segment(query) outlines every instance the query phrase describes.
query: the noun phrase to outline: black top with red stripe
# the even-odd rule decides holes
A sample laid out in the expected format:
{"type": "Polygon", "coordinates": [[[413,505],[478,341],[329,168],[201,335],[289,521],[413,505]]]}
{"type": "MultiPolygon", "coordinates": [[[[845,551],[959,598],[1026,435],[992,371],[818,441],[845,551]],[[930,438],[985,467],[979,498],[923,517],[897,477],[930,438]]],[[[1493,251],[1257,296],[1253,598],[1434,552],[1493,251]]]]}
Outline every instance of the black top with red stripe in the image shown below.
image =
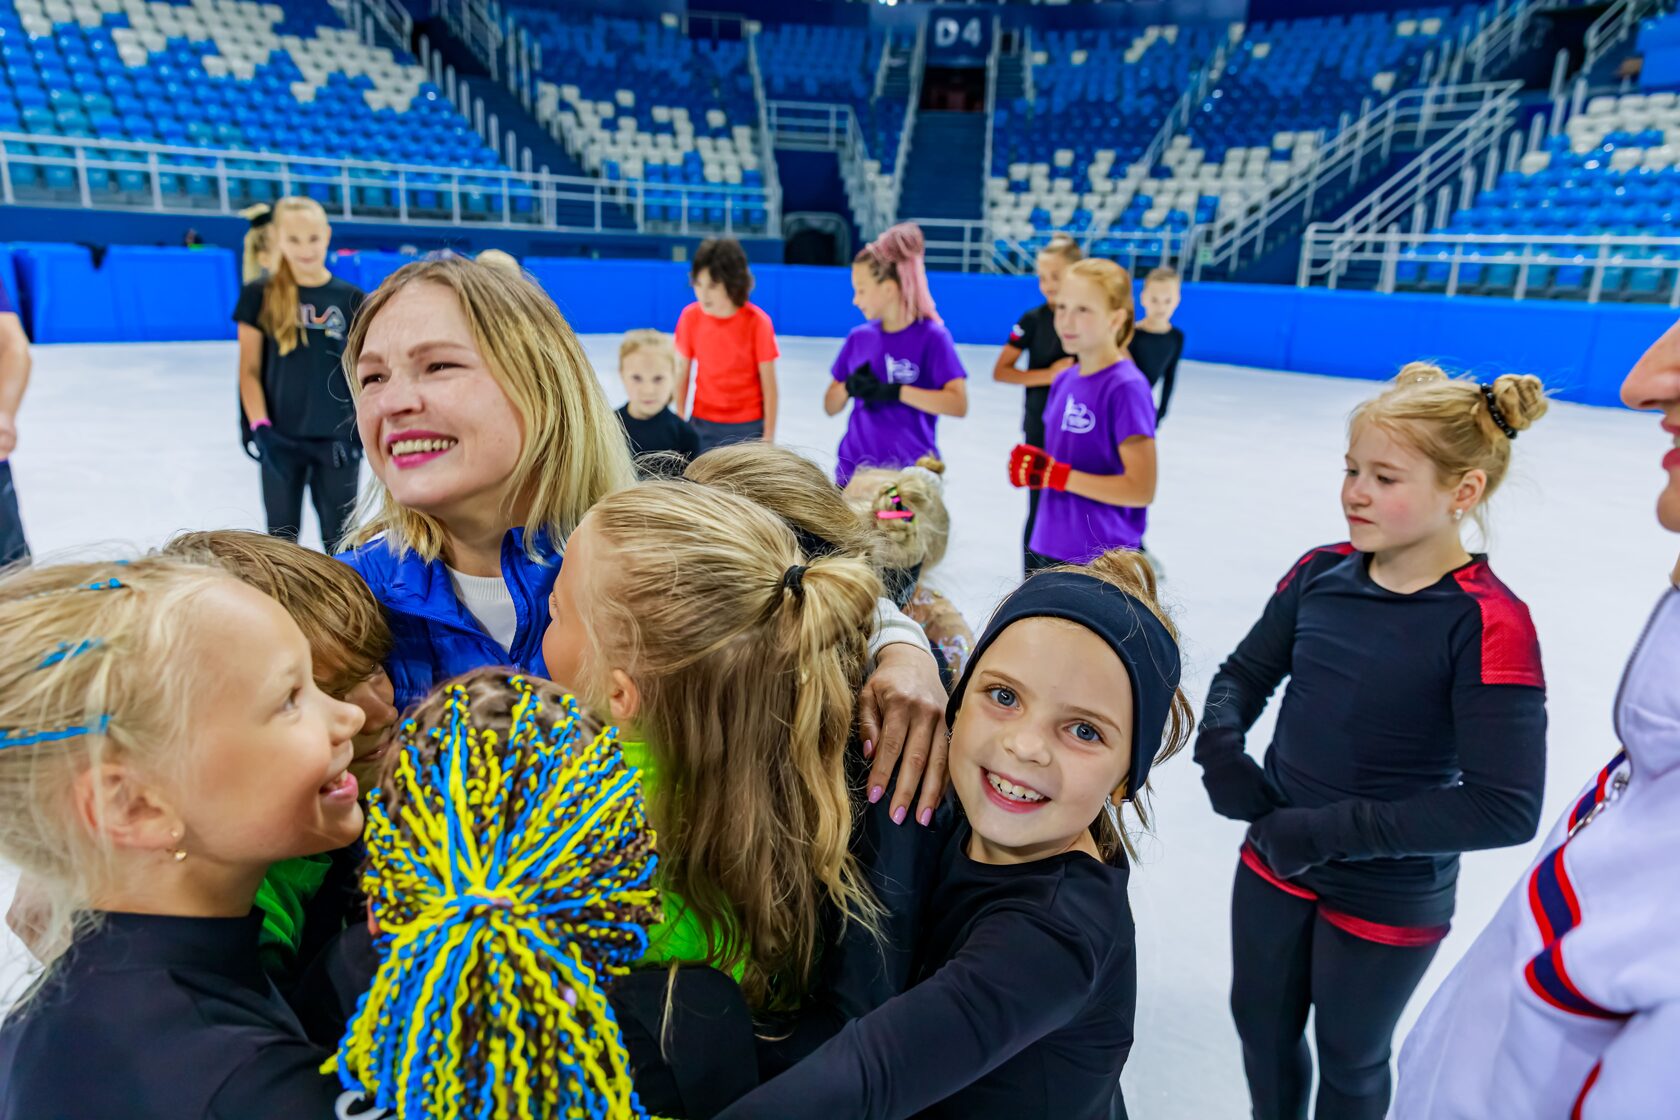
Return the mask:
{"type": "Polygon", "coordinates": [[[1296,880],[1342,911],[1370,921],[1407,926],[1444,924],[1452,915],[1459,852],[1526,842],[1537,828],[1542,799],[1546,722],[1544,682],[1538,643],[1527,608],[1493,573],[1481,554],[1420,592],[1399,595],[1376,584],[1368,573],[1369,557],[1344,544],[1313,549],[1282,580],[1259,621],[1222,666],[1209,688],[1198,759],[1236,753],[1279,683],[1290,678],[1264,768],[1268,795],[1279,805],[1321,810],[1311,830],[1335,856],[1296,880]]]}

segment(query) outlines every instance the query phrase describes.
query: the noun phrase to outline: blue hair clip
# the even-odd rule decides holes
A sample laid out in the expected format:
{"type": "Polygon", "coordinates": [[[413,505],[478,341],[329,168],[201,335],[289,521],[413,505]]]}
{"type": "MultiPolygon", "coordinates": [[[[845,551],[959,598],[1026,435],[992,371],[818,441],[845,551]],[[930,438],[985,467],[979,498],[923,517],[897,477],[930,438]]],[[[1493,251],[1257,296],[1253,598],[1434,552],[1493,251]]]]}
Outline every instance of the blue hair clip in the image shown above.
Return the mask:
{"type": "Polygon", "coordinates": [[[62,641],[44,657],[42,661],[36,666],[36,670],[44,670],[104,645],[101,638],[90,638],[74,644],[62,641]]]}
{"type": "Polygon", "coordinates": [[[30,600],[67,594],[72,594],[84,591],[103,591],[129,588],[128,584],[115,577],[111,577],[107,579],[95,580],[86,584],[81,584],[71,587],[40,592],[23,598],[30,600]]]}
{"type": "Polygon", "coordinates": [[[0,730],[0,751],[8,748],[60,741],[92,734],[104,734],[108,728],[112,717],[107,713],[101,715],[93,726],[69,726],[58,729],[36,732],[25,732],[6,729],[0,730]]]}

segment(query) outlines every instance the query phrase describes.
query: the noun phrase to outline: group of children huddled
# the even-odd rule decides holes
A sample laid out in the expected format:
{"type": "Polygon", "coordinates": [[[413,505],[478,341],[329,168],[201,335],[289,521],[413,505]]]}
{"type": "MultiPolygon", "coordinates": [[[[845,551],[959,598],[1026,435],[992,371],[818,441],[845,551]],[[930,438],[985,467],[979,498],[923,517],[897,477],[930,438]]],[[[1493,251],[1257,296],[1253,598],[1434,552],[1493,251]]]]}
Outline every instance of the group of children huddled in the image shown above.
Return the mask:
{"type": "MultiPolygon", "coordinates": [[[[712,243],[694,261],[696,298],[675,332],[631,331],[619,354],[628,402],[615,419],[573,331],[528,277],[455,256],[414,262],[341,310],[343,413],[330,424],[287,412],[295,352],[335,338],[323,216],[283,203],[274,211],[281,262],[251,296],[261,337],[241,335],[241,402],[266,478],[332,495],[334,449],[365,456],[373,476],[332,560],[281,538],[231,531],[189,534],[148,556],[17,569],[0,578],[0,851],[24,876],[9,919],[46,968],[0,1028],[0,1117],[1118,1117],[1139,981],[1128,892],[1129,812],[1144,826],[1151,769],[1193,740],[1178,637],[1141,546],[1156,474],[1154,439],[1181,351],[1175,275],[1151,275],[1138,324],[1126,271],[1058,240],[1038,260],[1046,305],[1021,318],[997,374],[1029,386],[1025,442],[1010,456],[1010,481],[1039,495],[1026,542],[1028,576],[975,634],[925,581],[951,532],[934,421],[967,410],[963,371],[930,294],[917,230],[892,228],[853,264],[854,300],[867,319],[842,345],[824,407],[851,410],[836,477],[775,445],[777,345],[736,245],[712,243]]],[[[1302,1117],[1313,1080],[1304,1026],[1316,1014],[1319,1117],[1382,1116],[1394,1025],[1448,928],[1460,852],[1527,841],[1538,825],[1546,725],[1539,647],[1525,606],[1460,539],[1507,474],[1513,440],[1547,409],[1538,380],[1510,375],[1484,386],[1416,364],[1352,415],[1341,501],[1351,540],[1306,552],[1212,682],[1193,751],[1215,810],[1250,824],[1235,870],[1232,1000],[1256,1117],[1302,1117]],[[1263,766],[1244,739],[1285,677],[1289,684],[1263,766]]]]}

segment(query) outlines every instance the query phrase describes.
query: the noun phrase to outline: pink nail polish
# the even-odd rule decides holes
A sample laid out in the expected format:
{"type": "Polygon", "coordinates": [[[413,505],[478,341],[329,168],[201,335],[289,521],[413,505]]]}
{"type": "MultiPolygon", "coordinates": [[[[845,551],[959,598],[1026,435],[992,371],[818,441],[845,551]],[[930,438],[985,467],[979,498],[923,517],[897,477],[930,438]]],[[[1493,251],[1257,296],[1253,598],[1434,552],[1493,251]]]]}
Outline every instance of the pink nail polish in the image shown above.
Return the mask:
{"type": "Polygon", "coordinates": [[[868,799],[871,804],[877,803],[885,792],[882,786],[876,785],[869,790],[868,799]]]}
{"type": "Polygon", "coordinates": [[[921,825],[925,827],[930,825],[933,814],[933,810],[929,808],[924,808],[918,816],[918,820],[921,825]]]}
{"type": "Polygon", "coordinates": [[[901,806],[892,811],[891,817],[895,825],[903,823],[907,813],[907,807],[901,806]]]}
{"type": "Polygon", "coordinates": [[[872,741],[865,739],[863,746],[863,753],[866,760],[872,758],[874,753],[874,747],[872,741]]]}

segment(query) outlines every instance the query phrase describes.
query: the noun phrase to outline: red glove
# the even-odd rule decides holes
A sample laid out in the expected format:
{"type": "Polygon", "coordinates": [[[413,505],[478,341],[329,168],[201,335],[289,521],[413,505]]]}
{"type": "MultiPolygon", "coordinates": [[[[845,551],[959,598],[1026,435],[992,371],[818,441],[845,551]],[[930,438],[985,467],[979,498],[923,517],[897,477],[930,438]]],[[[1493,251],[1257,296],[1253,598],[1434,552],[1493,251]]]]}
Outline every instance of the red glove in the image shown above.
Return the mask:
{"type": "Polygon", "coordinates": [[[1009,466],[1010,483],[1015,487],[1039,490],[1047,489],[1065,491],[1072,468],[1069,464],[1057,461],[1042,449],[1026,444],[1019,444],[1012,450],[1009,466]]]}

